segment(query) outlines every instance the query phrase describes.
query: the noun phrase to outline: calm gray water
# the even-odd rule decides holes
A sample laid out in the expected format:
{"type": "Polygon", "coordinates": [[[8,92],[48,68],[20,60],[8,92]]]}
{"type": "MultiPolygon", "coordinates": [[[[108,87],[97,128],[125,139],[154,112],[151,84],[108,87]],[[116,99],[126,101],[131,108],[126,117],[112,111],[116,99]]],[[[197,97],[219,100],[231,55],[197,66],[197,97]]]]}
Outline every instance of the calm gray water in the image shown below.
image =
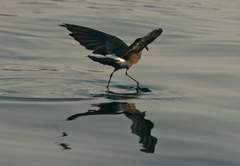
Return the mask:
{"type": "MultiPolygon", "coordinates": [[[[67,165],[72,166],[82,165],[99,166],[115,165],[186,166],[240,166],[240,142],[240,71],[240,0],[141,0],[137,1],[123,0],[45,0],[41,1],[27,0],[1,0],[0,5],[0,134],[0,165],[9,166],[63,166],[67,165]],[[111,95],[105,92],[106,81],[112,69],[93,62],[86,57],[90,52],[82,47],[70,37],[65,29],[58,25],[62,23],[69,23],[92,27],[118,36],[129,44],[155,28],[162,27],[164,32],[156,41],[149,46],[150,52],[145,52],[141,62],[129,72],[142,83],[143,87],[151,89],[151,92],[128,96],[111,95]]],[[[113,77],[112,90],[118,92],[132,92],[134,83],[127,79],[123,72],[119,72],[113,77]]]]}

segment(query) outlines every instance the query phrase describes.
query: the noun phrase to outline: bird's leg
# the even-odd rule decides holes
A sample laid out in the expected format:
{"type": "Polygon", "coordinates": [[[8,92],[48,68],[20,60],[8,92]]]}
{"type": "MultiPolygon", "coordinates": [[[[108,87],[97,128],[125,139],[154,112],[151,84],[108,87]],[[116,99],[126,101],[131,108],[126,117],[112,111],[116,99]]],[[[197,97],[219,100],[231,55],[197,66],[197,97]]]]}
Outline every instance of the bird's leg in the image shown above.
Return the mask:
{"type": "Polygon", "coordinates": [[[109,85],[111,81],[111,79],[113,75],[116,70],[115,68],[112,73],[111,73],[106,87],[107,89],[108,92],[109,90],[109,85]]]}
{"type": "Polygon", "coordinates": [[[127,69],[125,73],[127,77],[128,77],[134,81],[136,82],[137,86],[137,91],[138,93],[140,89],[139,82],[131,76],[129,75],[127,71],[129,70],[127,69]]]}

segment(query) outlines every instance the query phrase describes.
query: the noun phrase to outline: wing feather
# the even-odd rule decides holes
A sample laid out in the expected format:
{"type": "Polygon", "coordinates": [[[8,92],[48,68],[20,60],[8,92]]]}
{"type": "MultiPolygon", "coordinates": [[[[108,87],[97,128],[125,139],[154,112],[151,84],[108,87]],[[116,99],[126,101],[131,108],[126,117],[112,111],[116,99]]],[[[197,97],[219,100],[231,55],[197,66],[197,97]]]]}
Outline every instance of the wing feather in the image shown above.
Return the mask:
{"type": "Polygon", "coordinates": [[[92,50],[94,54],[102,54],[100,55],[114,54],[117,56],[122,56],[128,49],[128,47],[126,43],[125,43],[120,39],[115,36],[96,30],[86,27],[70,24],[62,24],[61,26],[65,27],[67,29],[72,33],[68,34],[71,36],[82,45],[87,49],[92,50]]]}

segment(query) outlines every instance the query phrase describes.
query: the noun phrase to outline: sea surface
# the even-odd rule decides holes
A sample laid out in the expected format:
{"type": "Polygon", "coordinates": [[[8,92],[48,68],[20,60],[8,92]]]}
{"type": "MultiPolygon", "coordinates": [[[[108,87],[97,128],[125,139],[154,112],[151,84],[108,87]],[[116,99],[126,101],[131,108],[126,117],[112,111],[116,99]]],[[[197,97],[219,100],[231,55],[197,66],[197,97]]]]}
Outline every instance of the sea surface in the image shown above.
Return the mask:
{"type": "Polygon", "coordinates": [[[0,166],[7,166],[121,166],[236,166],[240,166],[240,0],[234,0],[100,0],[0,0],[0,7],[0,166]],[[140,86],[146,90],[139,94],[135,94],[135,83],[127,78],[122,70],[114,75],[111,86],[112,93],[107,93],[105,87],[112,68],[95,63],[86,57],[92,53],[74,41],[68,34],[68,31],[59,25],[63,23],[68,23],[91,27],[117,36],[129,44],[148,33],[153,29],[161,27],[163,31],[162,35],[149,45],[149,51],[144,50],[141,62],[132,68],[129,73],[140,82],[140,86]]]}

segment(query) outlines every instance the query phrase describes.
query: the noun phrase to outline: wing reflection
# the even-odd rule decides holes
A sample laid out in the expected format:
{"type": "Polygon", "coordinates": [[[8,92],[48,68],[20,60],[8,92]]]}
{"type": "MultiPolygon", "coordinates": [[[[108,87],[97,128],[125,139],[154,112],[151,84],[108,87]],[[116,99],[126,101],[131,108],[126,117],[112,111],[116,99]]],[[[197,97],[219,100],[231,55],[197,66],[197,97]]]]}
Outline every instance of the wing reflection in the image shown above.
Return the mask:
{"type": "Polygon", "coordinates": [[[140,149],[140,151],[148,153],[154,153],[156,144],[157,144],[157,138],[151,135],[151,130],[152,130],[154,126],[153,122],[147,119],[145,119],[145,112],[143,112],[139,111],[133,103],[121,102],[109,102],[111,103],[106,103],[94,104],[93,106],[97,107],[97,109],[95,110],[87,110],[89,111],[83,113],[75,114],[67,118],[68,121],[77,119],[78,118],[83,116],[96,115],[116,115],[123,114],[132,121],[131,130],[132,133],[138,136],[139,136],[139,143],[142,144],[142,149],[140,149]]]}

